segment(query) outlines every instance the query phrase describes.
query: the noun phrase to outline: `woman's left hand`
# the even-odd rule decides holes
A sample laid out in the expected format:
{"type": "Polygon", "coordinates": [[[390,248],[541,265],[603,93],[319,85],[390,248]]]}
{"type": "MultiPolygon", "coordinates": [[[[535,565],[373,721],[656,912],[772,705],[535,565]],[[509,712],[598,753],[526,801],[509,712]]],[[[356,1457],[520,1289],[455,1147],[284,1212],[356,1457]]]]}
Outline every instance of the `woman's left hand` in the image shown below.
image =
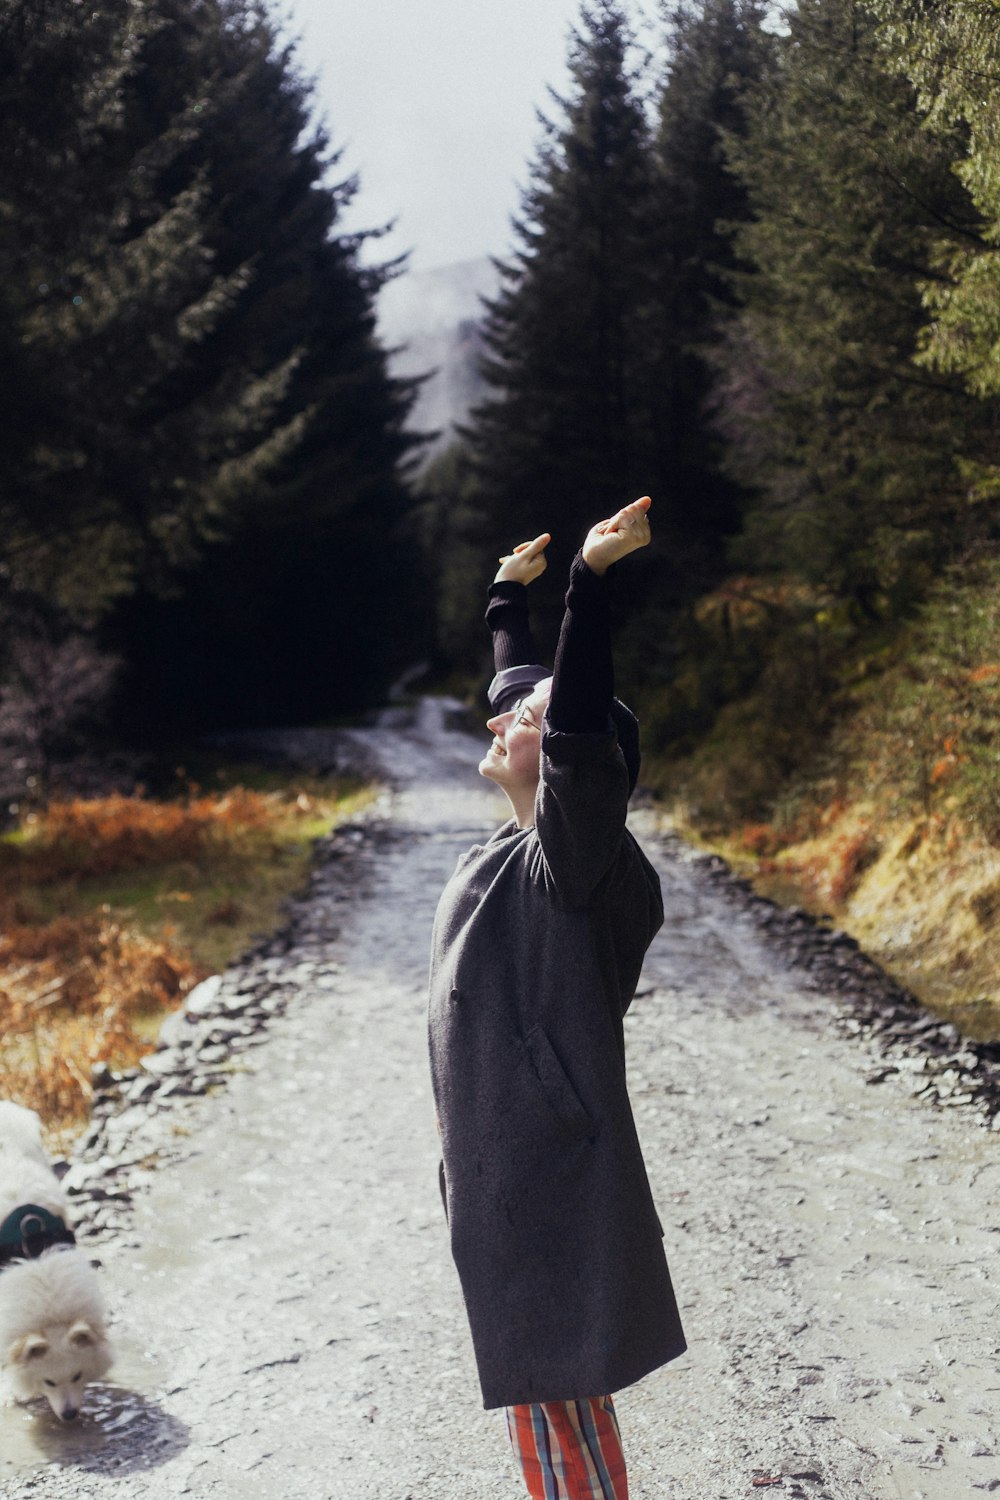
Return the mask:
{"type": "Polygon", "coordinates": [[[650,496],[644,496],[621,509],[616,515],[595,525],[588,534],[582,549],[583,560],[594,573],[602,576],[612,564],[632,552],[649,544],[651,536],[647,512],[651,504],[650,496]]]}

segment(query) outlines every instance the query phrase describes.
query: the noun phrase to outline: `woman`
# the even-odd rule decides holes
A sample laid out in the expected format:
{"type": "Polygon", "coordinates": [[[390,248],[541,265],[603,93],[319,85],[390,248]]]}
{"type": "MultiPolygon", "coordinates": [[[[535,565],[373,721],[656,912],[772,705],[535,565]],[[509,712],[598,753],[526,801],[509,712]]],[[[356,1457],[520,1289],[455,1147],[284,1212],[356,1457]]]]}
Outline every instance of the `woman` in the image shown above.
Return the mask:
{"type": "Polygon", "coordinates": [[[627,803],[638,772],[638,734],[630,712],[614,699],[606,575],[610,565],[649,542],[648,496],[593,527],[574,561],[552,677],[537,663],[525,612],[525,586],[545,569],[546,532],[501,561],[486,617],[493,632],[497,672],[490,689],[493,741],[479,769],[506,792],[513,815],[491,838],[462,857],[440,900],[434,927],[429,1025],[432,1075],[442,1139],[443,1177],[452,1251],[463,1287],[485,1407],[506,1407],[509,1431],[531,1494],[547,1500],[624,1500],[628,1489],[610,1394],[683,1352],[685,1344],[627,1094],[622,1018],[635,992],[643,957],[663,918],[659,879],[625,826],[627,803]]]}

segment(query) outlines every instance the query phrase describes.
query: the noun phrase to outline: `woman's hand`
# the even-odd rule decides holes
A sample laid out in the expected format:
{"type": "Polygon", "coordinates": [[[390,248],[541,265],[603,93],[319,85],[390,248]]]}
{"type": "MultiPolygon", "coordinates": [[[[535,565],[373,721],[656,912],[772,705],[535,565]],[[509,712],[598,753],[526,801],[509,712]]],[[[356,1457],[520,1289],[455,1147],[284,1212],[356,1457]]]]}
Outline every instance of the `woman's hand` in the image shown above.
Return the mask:
{"type": "Polygon", "coordinates": [[[621,509],[616,515],[595,525],[588,534],[582,549],[583,560],[595,574],[602,576],[612,564],[632,552],[649,544],[651,536],[647,512],[651,504],[650,496],[644,496],[621,509]]]}
{"type": "Polygon", "coordinates": [[[511,554],[500,558],[501,566],[495,577],[494,582],[511,581],[527,585],[544,572],[547,566],[544,550],[552,539],[549,533],[543,533],[531,541],[518,544],[511,554]]]}

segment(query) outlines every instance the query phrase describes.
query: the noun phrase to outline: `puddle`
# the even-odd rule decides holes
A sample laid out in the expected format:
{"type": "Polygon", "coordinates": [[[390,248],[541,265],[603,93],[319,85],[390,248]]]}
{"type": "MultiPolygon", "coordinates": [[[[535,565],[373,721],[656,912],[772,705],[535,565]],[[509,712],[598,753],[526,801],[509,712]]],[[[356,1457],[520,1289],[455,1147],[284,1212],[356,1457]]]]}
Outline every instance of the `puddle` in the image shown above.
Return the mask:
{"type": "Polygon", "coordinates": [[[0,1480],[45,1466],[111,1473],[128,1473],[157,1467],[189,1446],[188,1427],[162,1409],[156,1396],[162,1373],[142,1351],[116,1338],[115,1382],[94,1382],[87,1391],[81,1418],[75,1423],[61,1423],[42,1399],[25,1406],[0,1404],[0,1480]]]}

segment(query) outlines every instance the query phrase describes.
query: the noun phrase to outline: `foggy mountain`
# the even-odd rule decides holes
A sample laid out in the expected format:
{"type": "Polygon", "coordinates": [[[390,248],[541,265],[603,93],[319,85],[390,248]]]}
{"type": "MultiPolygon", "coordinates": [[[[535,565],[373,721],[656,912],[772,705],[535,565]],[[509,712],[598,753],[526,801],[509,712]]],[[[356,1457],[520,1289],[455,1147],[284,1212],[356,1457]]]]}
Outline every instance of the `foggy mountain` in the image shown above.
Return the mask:
{"type": "Polygon", "coordinates": [[[436,431],[438,435],[425,451],[423,462],[447,445],[456,426],[484,394],[484,383],[479,373],[481,297],[495,295],[499,277],[490,259],[483,257],[421,272],[405,273],[382,289],[379,300],[379,335],[390,352],[391,374],[408,377],[433,371],[421,388],[407,426],[416,431],[436,431]]]}

